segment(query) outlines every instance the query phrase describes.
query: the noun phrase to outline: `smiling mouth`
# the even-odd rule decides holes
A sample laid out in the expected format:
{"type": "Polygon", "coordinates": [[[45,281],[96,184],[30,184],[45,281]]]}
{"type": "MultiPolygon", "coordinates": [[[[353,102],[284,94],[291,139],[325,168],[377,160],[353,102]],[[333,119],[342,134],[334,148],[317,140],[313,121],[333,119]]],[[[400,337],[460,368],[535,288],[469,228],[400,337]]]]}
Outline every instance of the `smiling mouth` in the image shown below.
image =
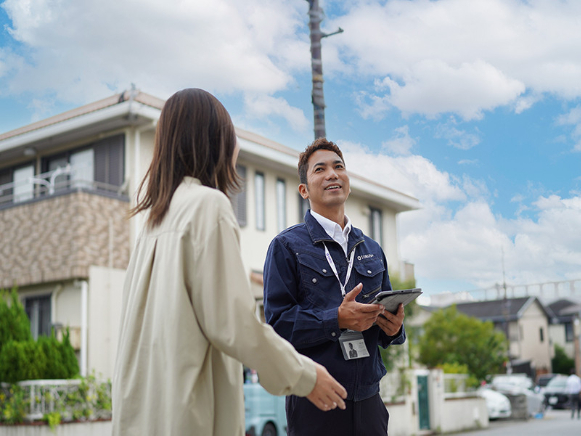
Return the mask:
{"type": "Polygon", "coordinates": [[[342,189],[342,187],[338,185],[332,185],[330,186],[326,188],[325,187],[325,191],[332,190],[337,190],[342,189]]]}

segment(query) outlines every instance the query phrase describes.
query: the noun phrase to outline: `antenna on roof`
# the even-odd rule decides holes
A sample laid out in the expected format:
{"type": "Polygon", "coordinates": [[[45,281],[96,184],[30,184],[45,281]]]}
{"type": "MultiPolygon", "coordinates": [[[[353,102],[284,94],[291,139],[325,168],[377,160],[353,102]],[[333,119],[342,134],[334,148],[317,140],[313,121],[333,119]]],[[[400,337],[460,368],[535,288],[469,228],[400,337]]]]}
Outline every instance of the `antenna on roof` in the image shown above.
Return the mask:
{"type": "Polygon", "coordinates": [[[507,296],[507,290],[505,272],[504,249],[501,245],[501,260],[502,264],[503,284],[503,288],[504,292],[503,297],[502,312],[504,317],[505,331],[507,343],[507,361],[506,368],[507,374],[512,374],[512,368],[510,358],[510,340],[509,317],[509,304],[507,296]]]}

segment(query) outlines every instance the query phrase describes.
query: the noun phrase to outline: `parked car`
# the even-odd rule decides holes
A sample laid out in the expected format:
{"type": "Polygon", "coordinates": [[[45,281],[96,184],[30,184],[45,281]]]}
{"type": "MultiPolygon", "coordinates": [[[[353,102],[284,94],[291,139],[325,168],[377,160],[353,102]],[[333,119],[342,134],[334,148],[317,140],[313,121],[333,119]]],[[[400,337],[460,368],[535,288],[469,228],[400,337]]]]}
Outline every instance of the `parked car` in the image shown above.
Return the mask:
{"type": "Polygon", "coordinates": [[[543,374],[537,377],[537,382],[535,387],[535,391],[542,393],[544,393],[544,390],[549,381],[554,378],[557,374],[547,373],[549,374],[543,374]]]}
{"type": "Polygon", "coordinates": [[[533,390],[533,383],[531,379],[524,374],[512,374],[508,375],[497,375],[493,377],[491,385],[495,390],[508,396],[525,395],[527,400],[527,415],[533,417],[540,413],[543,414],[545,407],[545,399],[544,395],[533,390]]]}
{"type": "Polygon", "coordinates": [[[563,409],[568,407],[569,400],[569,396],[566,392],[566,388],[567,376],[563,375],[557,375],[549,381],[549,382],[544,389],[545,406],[550,406],[554,409],[563,409]]]}
{"type": "Polygon", "coordinates": [[[287,434],[287,425],[285,407],[285,397],[271,395],[259,383],[244,383],[245,409],[245,414],[246,436],[281,436],[287,434]]]}
{"type": "Polygon", "coordinates": [[[486,402],[488,413],[489,420],[493,420],[501,418],[509,418],[512,412],[511,407],[510,400],[504,395],[499,392],[493,390],[485,387],[478,389],[478,395],[484,398],[486,402]]]}

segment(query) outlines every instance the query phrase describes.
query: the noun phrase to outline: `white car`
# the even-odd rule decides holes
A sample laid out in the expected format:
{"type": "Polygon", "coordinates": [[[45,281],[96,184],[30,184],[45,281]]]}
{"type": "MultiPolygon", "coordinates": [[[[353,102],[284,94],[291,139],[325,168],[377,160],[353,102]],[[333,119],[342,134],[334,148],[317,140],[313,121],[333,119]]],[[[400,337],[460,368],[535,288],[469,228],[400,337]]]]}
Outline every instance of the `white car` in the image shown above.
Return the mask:
{"type": "Polygon", "coordinates": [[[523,374],[514,374],[510,375],[497,375],[493,377],[492,384],[492,388],[504,394],[514,395],[525,394],[527,401],[527,415],[533,417],[544,413],[545,407],[545,400],[543,394],[534,391],[532,380],[523,374]]]}
{"type": "Polygon", "coordinates": [[[486,402],[488,413],[489,420],[497,419],[502,418],[509,418],[512,412],[511,407],[510,400],[504,395],[496,391],[486,388],[482,388],[478,390],[478,395],[484,398],[486,402]]]}

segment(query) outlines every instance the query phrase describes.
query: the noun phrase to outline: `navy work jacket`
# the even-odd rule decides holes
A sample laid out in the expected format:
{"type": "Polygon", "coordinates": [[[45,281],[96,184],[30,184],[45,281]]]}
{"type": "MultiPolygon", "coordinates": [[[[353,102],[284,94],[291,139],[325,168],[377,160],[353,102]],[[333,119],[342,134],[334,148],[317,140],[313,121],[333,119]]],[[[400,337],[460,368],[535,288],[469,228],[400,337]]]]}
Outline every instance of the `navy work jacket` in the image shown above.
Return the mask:
{"type": "Polygon", "coordinates": [[[326,367],[330,374],[347,389],[349,400],[361,401],[375,395],[379,390],[379,382],[386,372],[378,346],[385,348],[391,344],[401,344],[405,342],[406,336],[404,327],[395,337],[388,336],[376,325],[362,333],[370,356],[362,359],[345,360],[338,340],[342,332],[338,325],[338,309],[343,299],[338,281],[326,259],[323,242],[325,243],[335,263],[339,277],[344,284],[351,251],[355,250],[354,263],[350,279],[345,288],[346,294],[359,283],[363,283],[363,289],[356,299],[360,303],[370,303],[379,291],[391,289],[386,260],[380,245],[353,226],[349,235],[347,258],[341,246],[331,238],[313,216],[307,211],[304,223],[296,225],[282,232],[271,242],[266,258],[264,270],[264,307],[266,320],[280,336],[286,339],[300,352],[326,367]]]}

